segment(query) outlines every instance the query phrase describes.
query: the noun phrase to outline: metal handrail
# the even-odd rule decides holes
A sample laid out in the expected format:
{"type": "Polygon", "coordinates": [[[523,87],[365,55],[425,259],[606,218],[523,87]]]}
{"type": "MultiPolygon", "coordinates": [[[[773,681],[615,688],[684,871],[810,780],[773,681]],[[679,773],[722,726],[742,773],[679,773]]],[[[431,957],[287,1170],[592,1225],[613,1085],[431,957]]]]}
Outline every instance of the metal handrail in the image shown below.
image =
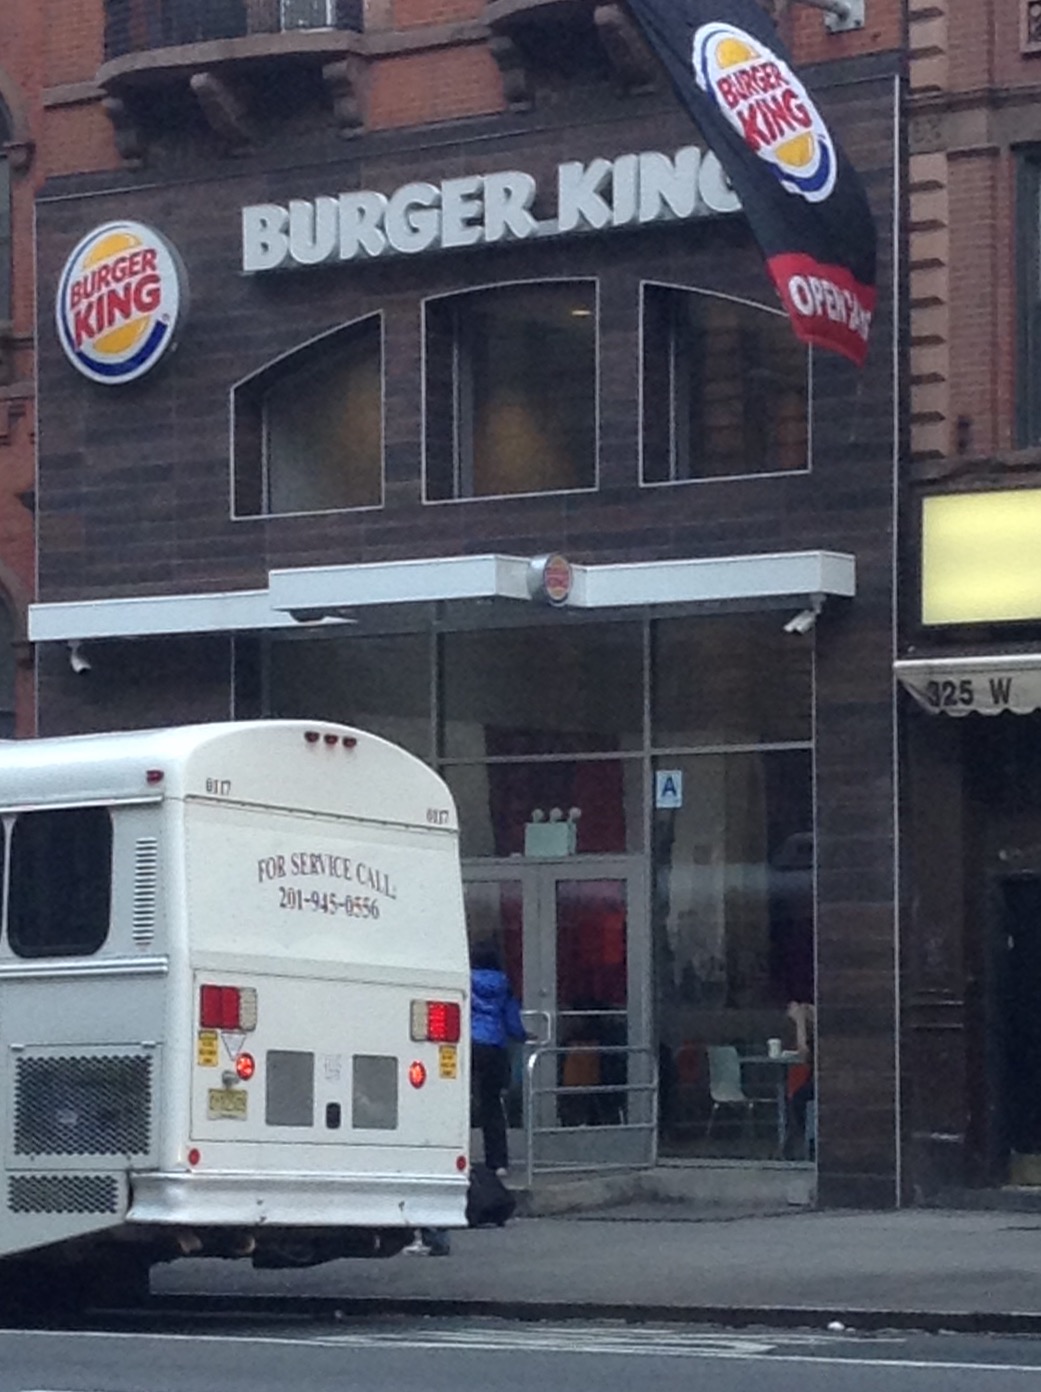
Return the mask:
{"type": "Polygon", "coordinates": [[[597,1169],[619,1169],[652,1168],[656,1161],[656,1142],[659,1119],[658,1063],[656,1050],[649,1046],[609,1045],[575,1043],[571,1045],[536,1045],[527,1052],[524,1070],[524,1116],[526,1184],[530,1189],[537,1168],[543,1171],[587,1169],[590,1165],[566,1162],[536,1165],[535,1147],[536,1135],[572,1135],[577,1127],[560,1125],[543,1126],[537,1124],[537,1101],[550,1097],[612,1095],[625,1094],[627,1101],[634,1094],[647,1094],[650,1101],[648,1120],[608,1122],[591,1129],[604,1132],[647,1132],[649,1142],[647,1160],[642,1162],[601,1160],[594,1162],[597,1169]],[[535,1080],[536,1072],[541,1061],[548,1057],[571,1057],[576,1054],[605,1055],[623,1055],[626,1060],[626,1078],[617,1082],[593,1084],[565,1085],[555,1081],[550,1085],[538,1085],[535,1080]],[[632,1069],[630,1064],[640,1058],[647,1059],[647,1082],[631,1082],[632,1069]]]}

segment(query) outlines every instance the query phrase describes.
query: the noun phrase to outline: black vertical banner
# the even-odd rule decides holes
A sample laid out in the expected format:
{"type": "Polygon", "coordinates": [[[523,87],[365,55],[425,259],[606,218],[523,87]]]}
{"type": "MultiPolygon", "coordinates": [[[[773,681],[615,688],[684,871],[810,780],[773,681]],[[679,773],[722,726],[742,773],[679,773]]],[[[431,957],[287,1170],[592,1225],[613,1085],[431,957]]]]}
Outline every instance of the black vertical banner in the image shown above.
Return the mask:
{"type": "Polygon", "coordinates": [[[741,203],[795,331],[801,341],[838,352],[862,366],[875,305],[876,237],[874,222],[861,180],[827,127],[809,92],[798,78],[773,24],[755,0],[627,0],[631,13],[665,67],[676,92],[721,163],[741,203]]]}

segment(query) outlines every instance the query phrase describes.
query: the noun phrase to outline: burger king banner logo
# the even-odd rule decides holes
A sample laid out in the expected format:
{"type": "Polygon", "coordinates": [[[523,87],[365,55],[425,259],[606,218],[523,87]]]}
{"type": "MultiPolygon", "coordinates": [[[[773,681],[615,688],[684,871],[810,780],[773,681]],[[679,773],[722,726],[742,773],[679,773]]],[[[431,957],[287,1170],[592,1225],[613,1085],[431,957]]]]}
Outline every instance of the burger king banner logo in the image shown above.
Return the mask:
{"type": "Polygon", "coordinates": [[[694,35],[693,62],[697,83],[752,152],[772,169],[784,189],[813,203],[825,201],[834,190],[837,173],[836,152],[830,134],[807,91],[787,63],[762,43],[741,29],[725,23],[713,23],[700,27],[694,35]]]}
{"type": "Polygon", "coordinates": [[[86,236],[72,252],[61,275],[56,307],[58,335],[65,354],[76,369],[92,381],[112,385],[131,382],[149,372],[173,345],[186,303],[186,283],[180,260],[172,246],[153,229],[134,221],[106,223],[86,236]]]}
{"type": "Polygon", "coordinates": [[[877,238],[872,208],[860,176],[827,126],[795,67],[775,26],[758,0],[626,0],[648,45],[661,61],[680,102],[701,129],[739,200],[796,336],[804,343],[836,352],[862,367],[877,299],[877,238]]]}

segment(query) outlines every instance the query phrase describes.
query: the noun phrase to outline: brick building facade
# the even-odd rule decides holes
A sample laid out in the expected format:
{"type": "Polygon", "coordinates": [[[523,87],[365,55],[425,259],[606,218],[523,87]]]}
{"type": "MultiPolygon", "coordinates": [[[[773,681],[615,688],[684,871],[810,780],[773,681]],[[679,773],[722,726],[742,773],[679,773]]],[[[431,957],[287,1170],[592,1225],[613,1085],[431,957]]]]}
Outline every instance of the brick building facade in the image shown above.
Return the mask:
{"type": "Polygon", "coordinates": [[[915,1189],[927,1197],[973,1187],[1027,1186],[1041,1180],[1041,1123],[1035,1098],[1041,1070],[1035,1006],[1038,988],[1037,915],[1041,897],[1041,805],[1037,764],[1041,622],[1041,443],[1037,338],[1041,50],[1041,7],[1027,0],[1009,4],[913,6],[910,15],[909,228],[911,335],[910,462],[903,514],[904,615],[898,671],[904,686],[906,880],[913,893],[905,930],[904,978],[908,1144],[915,1189]]]}
{"type": "Polygon", "coordinates": [[[903,29],[897,0],[867,0],[865,28],[831,34],[820,11],[788,6],[782,21],[822,107],[864,177],[879,227],[882,296],[865,371],[794,344],[739,211],[619,6],[488,3],[299,3],[76,2],[52,40],[45,97],[49,176],[37,203],[39,311],[39,589],[34,614],[41,733],[256,715],[334,716],[387,733],[439,767],[459,802],[472,930],[496,937],[545,1039],[547,1070],[588,1032],[626,1055],[611,1117],[561,1114],[541,1130],[547,1162],[626,1163],[656,1148],[699,1166],[706,1195],[735,1169],[831,1203],[896,1203],[901,1193],[894,747],[894,469],[902,445],[894,329],[903,29]],[[95,349],[120,282],[168,251],[180,265],[184,312],[175,351],[125,385],[106,385],[95,349]],[[786,1034],[786,1001],[817,1003],[817,1099],[806,1134],[788,1137],[765,1040],[786,1034]],[[756,1125],[717,1112],[716,1064],[740,1058],[756,1125]],[[639,1087],[657,1072],[662,1103],[655,1133],[639,1087]],[[62,348],[51,309],[61,294],[71,315],[62,348]]]}
{"type": "Polygon", "coordinates": [[[32,663],[26,640],[27,613],[34,586],[33,516],[34,458],[34,339],[33,200],[41,169],[41,96],[43,81],[43,29],[41,17],[30,7],[7,7],[0,17],[0,736],[32,734],[34,727],[32,663]]]}

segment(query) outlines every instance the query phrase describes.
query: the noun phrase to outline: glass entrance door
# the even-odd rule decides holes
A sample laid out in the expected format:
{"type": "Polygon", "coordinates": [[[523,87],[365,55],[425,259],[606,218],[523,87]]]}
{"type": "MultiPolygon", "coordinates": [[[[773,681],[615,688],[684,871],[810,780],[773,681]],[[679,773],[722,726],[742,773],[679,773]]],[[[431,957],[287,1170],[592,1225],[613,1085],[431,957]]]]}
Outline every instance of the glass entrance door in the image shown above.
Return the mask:
{"type": "Polygon", "coordinates": [[[536,1166],[599,1167],[647,1162],[653,1141],[650,1084],[654,1071],[649,1045],[649,959],[643,862],[628,857],[572,862],[482,862],[465,871],[468,928],[472,941],[493,941],[523,1009],[531,1043],[513,1057],[507,1105],[512,1163],[524,1162],[526,1123],[532,1127],[536,1166]],[[534,1087],[532,1116],[525,1117],[524,1071],[530,1065],[534,1087]]]}

